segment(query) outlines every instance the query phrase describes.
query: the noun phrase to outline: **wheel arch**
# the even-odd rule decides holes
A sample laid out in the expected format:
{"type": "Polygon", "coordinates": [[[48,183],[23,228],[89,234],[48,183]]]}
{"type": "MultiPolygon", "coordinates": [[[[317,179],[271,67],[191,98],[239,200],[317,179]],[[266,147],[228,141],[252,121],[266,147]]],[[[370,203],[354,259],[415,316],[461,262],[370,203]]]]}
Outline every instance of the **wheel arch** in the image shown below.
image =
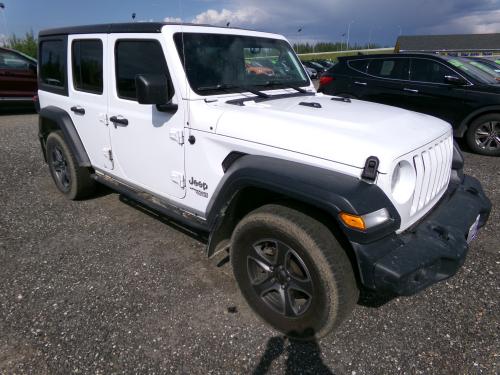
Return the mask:
{"type": "Polygon", "coordinates": [[[400,217],[392,203],[378,187],[344,174],[290,161],[267,157],[251,155],[244,155],[235,160],[225,174],[208,206],[206,218],[211,232],[206,253],[210,257],[229,246],[232,232],[241,218],[253,210],[266,204],[275,203],[281,204],[302,210],[324,223],[329,229],[342,234],[349,241],[364,243],[378,239],[396,230],[400,224],[400,217]],[[356,231],[345,226],[338,220],[338,214],[343,211],[359,215],[378,210],[383,207],[387,208],[393,218],[389,223],[365,232],[356,231]]]}
{"type": "Polygon", "coordinates": [[[458,138],[463,138],[469,127],[471,123],[481,116],[492,114],[500,114],[500,104],[495,106],[490,106],[479,109],[475,111],[470,114],[460,123],[459,127],[454,130],[454,136],[458,138]]]}
{"type": "Polygon", "coordinates": [[[46,162],[46,141],[49,134],[54,131],[60,130],[63,134],[64,139],[73,153],[80,167],[91,167],[91,163],[87,153],[71,118],[67,112],[59,107],[52,106],[48,106],[41,109],[39,115],[39,138],[43,154],[46,162]]]}

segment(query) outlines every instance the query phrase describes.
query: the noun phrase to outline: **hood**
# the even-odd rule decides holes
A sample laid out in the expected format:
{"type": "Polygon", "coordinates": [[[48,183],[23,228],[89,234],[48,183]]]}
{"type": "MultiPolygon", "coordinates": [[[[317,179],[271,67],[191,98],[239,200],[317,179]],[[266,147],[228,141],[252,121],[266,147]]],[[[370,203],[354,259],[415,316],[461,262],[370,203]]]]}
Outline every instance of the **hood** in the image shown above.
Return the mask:
{"type": "Polygon", "coordinates": [[[220,108],[223,112],[217,124],[216,133],[221,135],[228,136],[300,153],[359,168],[363,168],[368,157],[375,156],[380,159],[379,172],[389,173],[395,159],[427,144],[451,131],[451,126],[442,120],[426,115],[384,105],[356,100],[345,102],[333,100],[331,96],[317,94],[313,96],[294,96],[257,102],[248,100],[241,106],[225,103],[220,108]],[[314,108],[300,103],[316,103],[314,108]]]}

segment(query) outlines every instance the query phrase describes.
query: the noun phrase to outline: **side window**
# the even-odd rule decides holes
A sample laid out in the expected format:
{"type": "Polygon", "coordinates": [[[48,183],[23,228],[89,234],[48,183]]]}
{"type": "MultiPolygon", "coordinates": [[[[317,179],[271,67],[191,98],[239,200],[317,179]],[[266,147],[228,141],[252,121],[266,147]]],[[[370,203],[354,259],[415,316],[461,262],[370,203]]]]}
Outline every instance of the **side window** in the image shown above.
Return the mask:
{"type": "MultiPolygon", "coordinates": [[[[169,76],[164,54],[161,46],[159,42],[154,40],[121,40],[116,42],[115,51],[116,87],[118,96],[123,99],[136,100],[137,98],[136,94],[135,77],[139,74],[145,74],[164,75],[169,76]]],[[[173,94],[173,89],[169,78],[169,92],[173,94]]]]}
{"type": "Polygon", "coordinates": [[[411,70],[410,79],[413,81],[435,83],[445,83],[444,77],[447,75],[455,75],[452,71],[442,64],[432,60],[426,59],[412,59],[411,66],[411,70]]]}
{"type": "Polygon", "coordinates": [[[359,59],[357,60],[352,60],[348,61],[348,63],[349,67],[357,71],[364,73],[366,73],[367,66],[369,61],[368,59],[359,59]]]}
{"type": "Polygon", "coordinates": [[[21,57],[14,53],[7,51],[0,51],[0,69],[11,70],[24,71],[28,71],[30,66],[30,62],[26,59],[21,57]]]}
{"type": "Polygon", "coordinates": [[[65,88],[65,60],[66,56],[65,49],[65,43],[61,40],[50,40],[41,42],[40,50],[41,50],[39,59],[40,69],[40,79],[43,84],[59,88],[65,88]]]}
{"type": "Polygon", "coordinates": [[[72,46],[72,63],[73,81],[75,90],[98,94],[102,94],[103,90],[103,48],[102,41],[98,39],[93,40],[74,40],[72,46]]]}
{"type": "Polygon", "coordinates": [[[387,59],[375,59],[371,60],[368,69],[368,74],[382,78],[395,79],[404,80],[408,80],[409,64],[409,59],[405,58],[391,58],[387,59]]]}

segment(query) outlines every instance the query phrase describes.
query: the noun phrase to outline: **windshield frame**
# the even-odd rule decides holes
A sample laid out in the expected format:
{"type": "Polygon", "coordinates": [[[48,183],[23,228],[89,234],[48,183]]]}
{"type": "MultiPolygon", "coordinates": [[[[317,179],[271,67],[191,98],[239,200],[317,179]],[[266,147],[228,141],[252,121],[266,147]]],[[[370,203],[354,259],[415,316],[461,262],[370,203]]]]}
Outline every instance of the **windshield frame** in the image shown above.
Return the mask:
{"type": "Polygon", "coordinates": [[[309,75],[305,70],[303,65],[290,44],[286,39],[257,35],[235,34],[216,33],[187,31],[179,31],[172,34],[175,48],[176,48],[187,83],[192,92],[199,96],[230,95],[245,93],[255,90],[263,91],[280,90],[288,88],[293,89],[297,87],[304,87],[309,88],[312,84],[309,75]],[[276,48],[281,47],[285,47],[293,66],[292,69],[296,70],[299,76],[303,76],[303,80],[281,80],[274,77],[258,82],[252,82],[244,80],[239,80],[232,82],[221,82],[217,85],[197,85],[193,82],[188,71],[185,66],[188,60],[187,54],[185,57],[185,43],[186,36],[207,36],[212,38],[216,36],[243,39],[247,38],[256,41],[262,41],[263,43],[276,42],[276,48]],[[206,88],[212,86],[214,89],[206,88]]]}

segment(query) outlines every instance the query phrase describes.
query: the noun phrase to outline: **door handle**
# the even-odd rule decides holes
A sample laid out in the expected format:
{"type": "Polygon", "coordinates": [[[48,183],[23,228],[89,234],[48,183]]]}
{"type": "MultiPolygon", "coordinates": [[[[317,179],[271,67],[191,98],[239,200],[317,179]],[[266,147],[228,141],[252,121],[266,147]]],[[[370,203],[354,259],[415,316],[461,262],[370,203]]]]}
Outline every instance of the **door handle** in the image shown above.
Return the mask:
{"type": "Polygon", "coordinates": [[[82,107],[78,106],[74,106],[70,108],[71,111],[78,114],[83,115],[85,114],[85,109],[82,107]]]}
{"type": "Polygon", "coordinates": [[[417,94],[419,93],[419,90],[415,89],[404,88],[403,90],[406,92],[409,92],[417,94]]]}
{"type": "Polygon", "coordinates": [[[356,81],[354,82],[356,85],[367,86],[367,83],[366,82],[362,82],[356,81]]]}
{"type": "Polygon", "coordinates": [[[110,116],[110,121],[114,123],[115,127],[119,124],[125,126],[129,125],[128,124],[128,119],[124,118],[120,116],[112,116],[111,118],[110,116]]]}

